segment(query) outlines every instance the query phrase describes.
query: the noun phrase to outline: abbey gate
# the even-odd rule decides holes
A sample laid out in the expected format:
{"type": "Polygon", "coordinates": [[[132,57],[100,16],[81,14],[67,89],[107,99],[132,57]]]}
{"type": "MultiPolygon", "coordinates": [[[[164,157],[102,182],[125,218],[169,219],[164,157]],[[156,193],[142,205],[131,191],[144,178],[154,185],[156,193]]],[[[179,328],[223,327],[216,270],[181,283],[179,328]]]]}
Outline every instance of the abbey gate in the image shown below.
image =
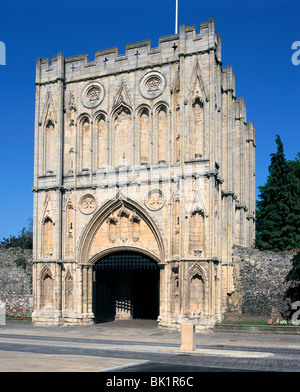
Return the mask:
{"type": "Polygon", "coordinates": [[[252,122],[246,122],[246,108],[243,99],[235,97],[235,77],[230,66],[223,68],[221,60],[221,41],[212,19],[201,24],[199,34],[194,27],[181,26],[179,34],[160,38],[158,47],[152,48],[149,41],[127,45],[125,54],[119,54],[116,48],[96,52],[94,60],[90,62],[86,55],[64,58],[62,52],[51,59],[37,59],[36,80],[35,155],[34,188],[34,263],[33,274],[34,322],[38,324],[87,324],[109,320],[137,318],[157,320],[160,326],[178,328],[183,321],[193,320],[199,329],[210,326],[222,319],[226,311],[227,297],[234,291],[232,245],[252,246],[254,240],[255,178],[255,137],[252,122]]]}

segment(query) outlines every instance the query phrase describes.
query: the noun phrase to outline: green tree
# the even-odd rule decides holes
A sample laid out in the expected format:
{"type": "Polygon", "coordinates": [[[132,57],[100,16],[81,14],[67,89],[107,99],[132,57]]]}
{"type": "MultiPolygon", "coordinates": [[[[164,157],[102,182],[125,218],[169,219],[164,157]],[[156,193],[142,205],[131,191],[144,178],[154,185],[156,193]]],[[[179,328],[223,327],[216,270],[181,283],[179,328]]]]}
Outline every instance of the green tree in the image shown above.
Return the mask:
{"type": "Polygon", "coordinates": [[[286,277],[286,281],[291,283],[286,293],[286,297],[290,298],[292,302],[294,302],[300,300],[300,251],[298,251],[294,256],[291,261],[292,267],[287,276],[286,277]]]}
{"type": "Polygon", "coordinates": [[[283,144],[279,135],[276,135],[277,152],[271,154],[271,163],[269,167],[269,175],[265,184],[259,188],[259,198],[256,205],[257,209],[256,214],[256,247],[261,250],[282,251],[300,248],[300,180],[296,175],[293,165],[287,162],[285,158],[283,144]]]}
{"type": "Polygon", "coordinates": [[[296,156],[295,160],[291,161],[292,160],[287,161],[288,165],[290,165],[290,166],[294,172],[297,178],[300,180],[300,152],[298,152],[296,156]]]}
{"type": "Polygon", "coordinates": [[[29,219],[29,226],[27,230],[25,227],[23,228],[18,236],[12,236],[12,235],[8,238],[3,238],[3,239],[0,243],[0,248],[5,248],[18,247],[24,249],[32,249],[33,245],[32,226],[31,219],[29,219]]]}

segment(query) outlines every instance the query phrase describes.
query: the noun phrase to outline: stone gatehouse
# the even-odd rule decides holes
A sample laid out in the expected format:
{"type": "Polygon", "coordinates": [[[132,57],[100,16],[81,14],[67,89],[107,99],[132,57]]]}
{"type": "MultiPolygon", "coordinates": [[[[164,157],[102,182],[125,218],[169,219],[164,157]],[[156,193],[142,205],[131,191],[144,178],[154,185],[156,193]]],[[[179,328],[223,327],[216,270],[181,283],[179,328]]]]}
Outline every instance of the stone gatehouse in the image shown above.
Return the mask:
{"type": "Polygon", "coordinates": [[[61,53],[51,59],[37,59],[36,72],[35,160],[34,179],[33,321],[38,324],[87,324],[120,318],[156,318],[160,326],[176,328],[185,320],[193,320],[199,330],[221,320],[226,312],[227,296],[233,292],[233,245],[251,247],[254,241],[255,197],[255,134],[252,122],[247,122],[245,101],[235,96],[235,77],[231,66],[222,67],[220,34],[216,34],[214,19],[200,24],[200,32],[193,26],[181,26],[179,34],[160,38],[158,47],[152,48],[149,40],[128,45],[124,54],[119,54],[117,47],[96,52],[94,61],[83,55],[67,58],[61,53]]]}

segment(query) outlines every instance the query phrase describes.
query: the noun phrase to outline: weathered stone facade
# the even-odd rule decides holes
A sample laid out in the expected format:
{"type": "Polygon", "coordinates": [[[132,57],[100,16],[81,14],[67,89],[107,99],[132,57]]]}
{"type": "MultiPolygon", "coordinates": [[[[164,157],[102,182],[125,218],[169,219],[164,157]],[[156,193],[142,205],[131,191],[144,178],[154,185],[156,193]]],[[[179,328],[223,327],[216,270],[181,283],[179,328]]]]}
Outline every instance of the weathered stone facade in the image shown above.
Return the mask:
{"type": "MultiPolygon", "coordinates": [[[[227,297],[233,290],[232,245],[252,246],[254,239],[255,189],[255,135],[252,123],[246,121],[246,108],[243,98],[235,97],[235,77],[230,66],[222,68],[220,35],[215,33],[214,19],[200,25],[200,34],[195,27],[181,26],[179,34],[161,38],[157,48],[151,48],[149,41],[127,45],[125,55],[119,55],[116,48],[97,52],[92,62],[85,55],[67,58],[61,53],[51,59],[38,59],[36,71],[36,107],[35,130],[33,290],[34,305],[33,322],[43,324],[87,324],[106,317],[99,310],[106,300],[114,302],[113,317],[127,318],[134,317],[135,308],[151,307],[149,296],[157,303],[157,318],[160,326],[177,328],[182,321],[193,319],[199,328],[209,326],[222,319],[226,311],[227,297]]],[[[135,317],[147,317],[140,309],[135,317]]]]}

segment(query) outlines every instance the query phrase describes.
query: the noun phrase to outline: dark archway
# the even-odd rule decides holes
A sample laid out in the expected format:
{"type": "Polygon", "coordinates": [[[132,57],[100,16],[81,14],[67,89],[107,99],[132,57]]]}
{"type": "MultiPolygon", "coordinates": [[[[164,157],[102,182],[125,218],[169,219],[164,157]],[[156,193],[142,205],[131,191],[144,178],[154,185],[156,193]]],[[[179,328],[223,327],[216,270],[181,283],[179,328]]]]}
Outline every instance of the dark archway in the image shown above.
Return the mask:
{"type": "Polygon", "coordinates": [[[93,310],[96,323],[111,321],[117,319],[151,319],[156,320],[159,314],[159,268],[157,263],[150,257],[144,254],[132,251],[118,251],[105,256],[95,263],[94,268],[93,295],[93,310]]]}

